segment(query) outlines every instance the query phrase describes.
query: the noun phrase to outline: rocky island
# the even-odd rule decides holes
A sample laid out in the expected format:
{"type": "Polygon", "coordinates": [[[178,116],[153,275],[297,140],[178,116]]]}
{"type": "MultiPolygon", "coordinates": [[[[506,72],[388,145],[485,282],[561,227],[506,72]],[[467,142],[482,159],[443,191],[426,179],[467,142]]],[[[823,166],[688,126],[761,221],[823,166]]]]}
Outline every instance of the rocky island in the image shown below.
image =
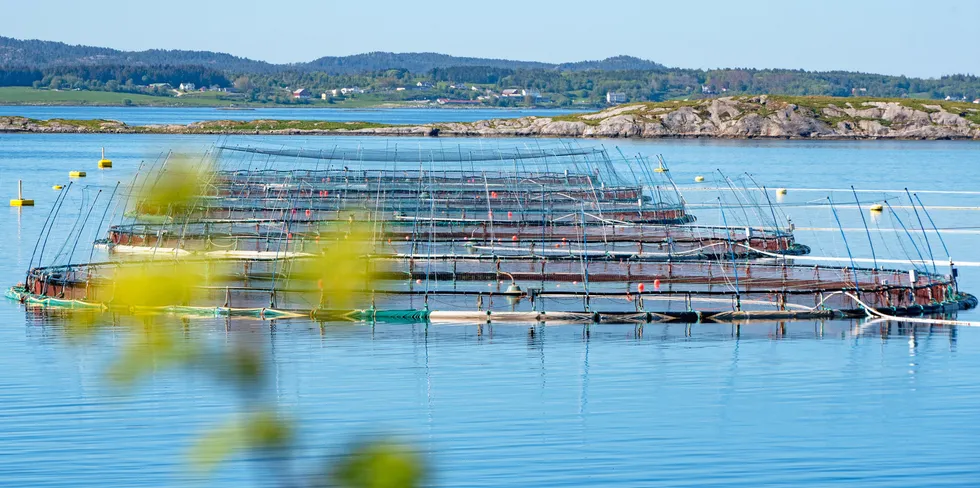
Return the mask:
{"type": "Polygon", "coordinates": [[[719,138],[734,139],[767,138],[790,139],[965,139],[980,140],[980,104],[971,103],[912,99],[877,99],[773,96],[761,95],[691,100],[624,104],[593,113],[487,120],[464,123],[442,123],[419,125],[397,125],[362,122],[344,122],[281,120],[232,121],[218,120],[179,125],[150,125],[132,126],[112,120],[40,120],[7,116],[0,117],[0,132],[67,133],[109,133],[339,135],[498,137],[518,136],[579,138],[719,138]]]}

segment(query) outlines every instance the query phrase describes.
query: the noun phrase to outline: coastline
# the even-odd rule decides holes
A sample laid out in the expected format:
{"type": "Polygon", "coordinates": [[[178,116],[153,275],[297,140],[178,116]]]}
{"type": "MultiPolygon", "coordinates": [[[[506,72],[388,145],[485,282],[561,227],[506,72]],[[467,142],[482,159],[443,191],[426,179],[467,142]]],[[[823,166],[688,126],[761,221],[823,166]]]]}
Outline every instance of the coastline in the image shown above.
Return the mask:
{"type": "Polygon", "coordinates": [[[884,140],[980,140],[980,106],[966,103],[900,99],[850,99],[758,96],[619,105],[598,112],[483,120],[474,122],[457,122],[404,125],[367,122],[346,122],[262,119],[245,121],[218,120],[179,124],[130,125],[114,120],[74,120],[60,119],[40,120],[14,116],[0,116],[0,132],[13,133],[183,134],[228,135],[306,135],[501,137],[686,139],[710,138],[717,139],[884,140]]]}

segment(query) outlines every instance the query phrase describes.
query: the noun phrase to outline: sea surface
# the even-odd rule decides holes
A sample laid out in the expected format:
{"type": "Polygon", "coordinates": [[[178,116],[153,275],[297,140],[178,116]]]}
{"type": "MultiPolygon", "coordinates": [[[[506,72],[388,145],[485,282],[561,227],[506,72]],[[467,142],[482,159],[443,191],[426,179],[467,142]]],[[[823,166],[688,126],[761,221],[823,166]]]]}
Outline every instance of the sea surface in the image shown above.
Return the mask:
{"type": "Polygon", "coordinates": [[[417,124],[447,122],[467,122],[497,118],[515,118],[527,116],[553,116],[581,111],[561,109],[505,109],[483,108],[417,108],[379,109],[367,108],[360,109],[338,108],[261,108],[242,110],[224,110],[212,107],[90,107],[68,106],[0,106],[0,116],[22,116],[37,119],[65,118],[70,119],[103,119],[120,121],[130,125],[167,124],[186,124],[199,121],[216,120],[248,120],[267,119],[335,121],[339,122],[358,121],[397,124],[417,124]]]}
{"type": "MultiPolygon", "coordinates": [[[[306,473],[364,436],[391,436],[421,450],[437,486],[826,486],[844,484],[873,487],[977,486],[980,475],[980,328],[853,321],[746,323],[737,331],[730,324],[646,325],[640,335],[633,325],[522,325],[317,323],[306,320],[193,319],[183,324],[185,334],[218,344],[242,342],[258,348],[271,364],[267,385],[272,399],[299,423],[300,443],[291,473],[306,473]]],[[[238,457],[207,474],[188,464],[188,449],[199,434],[241,411],[235,395],[192,371],[159,368],[132,390],[109,382],[105,373],[133,332],[111,327],[91,338],[74,335],[60,316],[35,312],[6,299],[0,306],[0,486],[98,487],[107,486],[268,486],[280,478],[266,466],[238,457]]],[[[950,254],[960,265],[960,288],[980,293],[980,220],[980,144],[973,142],[638,141],[598,140],[577,142],[631,154],[663,154],[675,180],[700,222],[711,223],[740,214],[725,177],[742,187],[749,172],[767,192],[742,190],[743,200],[773,201],[773,210],[794,220],[798,240],[812,246],[814,256],[871,258],[862,214],[872,231],[876,258],[901,260],[925,252],[925,235],[938,262],[950,254]],[[920,227],[902,189],[907,187],[921,198],[944,239],[942,246],[925,215],[920,227]],[[873,218],[867,206],[884,200],[895,209],[873,218]],[[859,189],[859,209],[850,187],[859,189]]],[[[68,170],[87,170],[89,177],[74,182],[42,261],[99,259],[91,244],[95,230],[66,245],[63,236],[98,194],[104,203],[117,181],[128,182],[139,169],[172,149],[194,154],[219,143],[314,148],[393,145],[416,150],[554,144],[558,141],[511,139],[402,139],[270,137],[238,138],[150,135],[0,135],[0,196],[14,198],[18,178],[36,207],[0,210],[0,280],[4,287],[21,282],[57,193],[51,186],[68,182],[68,170]],[[95,170],[102,146],[115,164],[112,170],[95,170]]],[[[58,117],[103,117],[106,109],[59,109],[58,117]]],[[[397,121],[404,111],[375,112],[382,121],[397,121]]],[[[980,321],[980,312],[960,312],[959,320],[980,321]]]]}

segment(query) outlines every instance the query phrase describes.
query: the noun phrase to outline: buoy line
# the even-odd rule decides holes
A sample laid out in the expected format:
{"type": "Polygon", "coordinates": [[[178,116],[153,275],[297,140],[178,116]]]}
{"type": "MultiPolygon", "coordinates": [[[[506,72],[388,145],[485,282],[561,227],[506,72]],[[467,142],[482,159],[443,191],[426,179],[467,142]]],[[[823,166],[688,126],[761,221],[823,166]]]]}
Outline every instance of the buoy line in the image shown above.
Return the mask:
{"type": "Polygon", "coordinates": [[[876,317],[876,320],[883,321],[898,321],[939,325],[956,325],[974,327],[980,327],[980,322],[967,321],[947,319],[935,319],[920,317],[901,317],[885,314],[867,305],[857,297],[850,293],[842,293],[852,299],[866,311],[870,317],[876,317]]]}
{"type": "MultiPolygon", "coordinates": [[[[880,258],[876,259],[868,258],[852,258],[845,256],[841,257],[827,256],[813,256],[809,255],[789,256],[773,253],[763,250],[752,248],[743,244],[737,244],[737,245],[770,257],[798,261],[837,262],[874,263],[900,264],[946,266],[950,264],[949,260],[944,261],[936,260],[920,260],[892,259],[880,258]]],[[[954,261],[955,267],[980,267],[980,262],[966,261],[954,261]]]]}
{"type": "MultiPolygon", "coordinates": [[[[972,195],[980,195],[980,191],[958,190],[917,190],[909,189],[909,192],[923,194],[949,194],[972,195]]],[[[851,188],[842,189],[826,188],[794,188],[786,187],[780,189],[789,191],[810,192],[852,192],[851,188]]],[[[905,193],[905,189],[896,189],[892,190],[886,189],[854,189],[853,191],[860,193],[905,193]]],[[[684,191],[732,191],[727,187],[684,187],[684,191]]],[[[759,188],[747,187],[742,190],[757,191],[763,191],[759,188]]],[[[767,188],[767,190],[776,190],[771,188],[767,188]]]]}
{"type": "MultiPolygon", "coordinates": [[[[866,228],[842,228],[808,227],[796,227],[795,231],[826,232],[833,232],[837,233],[842,230],[846,232],[866,232],[866,228]]],[[[945,234],[963,234],[965,235],[980,234],[980,228],[938,228],[939,232],[945,234]]],[[[933,234],[936,230],[928,229],[924,230],[915,228],[909,228],[907,232],[919,234],[924,233],[933,234]]],[[[886,228],[876,228],[875,231],[905,233],[906,229],[886,228]]]]}

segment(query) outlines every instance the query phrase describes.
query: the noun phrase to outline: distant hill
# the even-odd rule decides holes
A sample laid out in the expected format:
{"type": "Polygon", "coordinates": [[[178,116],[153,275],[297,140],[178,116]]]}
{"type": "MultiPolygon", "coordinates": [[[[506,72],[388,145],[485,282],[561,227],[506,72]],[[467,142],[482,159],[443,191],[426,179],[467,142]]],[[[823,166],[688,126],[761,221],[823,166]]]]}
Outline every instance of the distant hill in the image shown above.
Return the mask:
{"type": "Polygon", "coordinates": [[[460,57],[436,53],[405,53],[373,52],[369,53],[338,57],[323,57],[308,63],[304,63],[290,66],[305,71],[321,71],[330,74],[352,74],[393,69],[405,69],[413,73],[424,73],[432,70],[453,67],[486,67],[504,69],[534,69],[568,71],[598,70],[603,71],[630,70],[662,70],[664,66],[654,62],[628,56],[619,56],[597,61],[586,61],[556,64],[528,61],[521,61],[487,58],[460,57]]]}
{"type": "Polygon", "coordinates": [[[205,51],[151,50],[136,52],[97,47],[74,45],[59,42],[35,40],[21,40],[0,36],[0,66],[10,66],[34,68],[46,68],[54,66],[87,64],[92,65],[143,65],[200,66],[223,71],[258,73],[267,73],[277,71],[280,67],[269,63],[233,56],[228,54],[205,51]]]}
{"type": "Polygon", "coordinates": [[[0,65],[33,68],[46,68],[54,66],[83,64],[177,66],[198,66],[236,73],[270,73],[279,71],[320,72],[331,74],[356,74],[395,69],[403,69],[413,73],[425,73],[437,68],[460,67],[487,67],[505,69],[534,69],[570,71],[599,70],[603,71],[626,70],[662,70],[664,66],[654,62],[627,56],[619,56],[597,61],[585,61],[559,64],[486,58],[460,57],[436,53],[405,53],[375,52],[346,56],[326,56],[306,63],[276,64],[207,51],[160,50],[134,51],[122,51],[108,48],[74,45],[59,42],[35,40],[21,40],[0,36],[0,65]]]}
{"type": "Polygon", "coordinates": [[[668,69],[665,66],[655,62],[630,56],[616,56],[597,61],[583,61],[571,63],[562,63],[556,67],[562,71],[582,71],[589,70],[612,71],[664,71],[668,69]]]}
{"type": "Polygon", "coordinates": [[[424,73],[436,68],[475,66],[510,69],[554,69],[557,65],[535,62],[453,56],[439,53],[406,53],[373,52],[347,56],[326,56],[308,63],[292,64],[291,68],[303,71],[321,71],[330,74],[352,74],[379,71],[390,69],[404,69],[414,73],[424,73]]]}
{"type": "Polygon", "coordinates": [[[403,53],[375,52],[346,56],[329,56],[302,63],[276,64],[207,51],[151,50],[137,52],[36,40],[22,40],[0,37],[0,85],[50,89],[93,90],[173,96],[181,84],[218,91],[228,90],[255,103],[311,103],[307,97],[294,96],[295,88],[303,88],[315,96],[331,92],[323,101],[331,104],[339,102],[375,103],[452,101],[506,107],[533,105],[567,107],[604,106],[611,92],[619,100],[651,102],[744,95],[762,95],[911,98],[971,101],[980,98],[980,77],[969,75],[949,75],[938,78],[914,78],[855,72],[775,69],[725,68],[707,70],[664,66],[652,61],[629,56],[555,64],[531,61],[454,56],[436,53],[403,53]],[[334,91],[357,86],[356,97],[334,91]],[[504,95],[505,89],[521,89],[521,96],[504,95]]]}

